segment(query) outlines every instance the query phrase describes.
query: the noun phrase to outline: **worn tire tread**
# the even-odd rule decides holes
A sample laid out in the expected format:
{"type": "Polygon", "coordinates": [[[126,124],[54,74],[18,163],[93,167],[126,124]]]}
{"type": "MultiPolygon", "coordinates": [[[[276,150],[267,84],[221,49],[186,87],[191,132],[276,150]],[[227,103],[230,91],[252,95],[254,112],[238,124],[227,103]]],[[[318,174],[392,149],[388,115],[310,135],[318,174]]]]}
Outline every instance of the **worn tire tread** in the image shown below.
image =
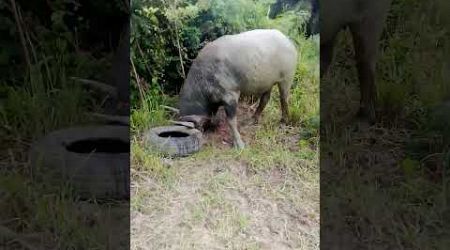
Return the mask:
{"type": "Polygon", "coordinates": [[[166,126],[162,127],[158,127],[150,129],[145,135],[145,140],[150,149],[155,150],[167,156],[178,157],[188,156],[194,153],[199,151],[202,145],[202,135],[200,131],[196,129],[193,129],[182,126],[166,126]],[[172,131],[181,132],[189,135],[186,137],[160,137],[159,134],[165,132],[174,132],[172,131]]]}

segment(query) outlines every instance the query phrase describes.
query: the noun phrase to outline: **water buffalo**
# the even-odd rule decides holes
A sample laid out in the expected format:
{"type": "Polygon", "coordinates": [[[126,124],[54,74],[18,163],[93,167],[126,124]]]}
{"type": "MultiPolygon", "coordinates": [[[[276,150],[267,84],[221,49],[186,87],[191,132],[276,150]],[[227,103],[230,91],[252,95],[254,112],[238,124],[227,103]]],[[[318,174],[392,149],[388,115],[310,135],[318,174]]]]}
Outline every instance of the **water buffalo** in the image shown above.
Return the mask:
{"type": "Polygon", "coordinates": [[[288,120],[288,99],[290,88],[292,84],[297,62],[297,50],[293,43],[280,31],[271,29],[261,29],[244,32],[239,34],[223,36],[205,46],[194,60],[180,93],[179,110],[180,120],[192,122],[201,127],[217,112],[219,107],[223,106],[225,111],[235,147],[241,149],[245,146],[238,131],[236,114],[238,102],[241,95],[251,95],[260,97],[259,105],[253,117],[256,123],[257,122],[270,97],[272,87],[277,83],[279,88],[282,114],[282,123],[288,120]]]}
{"type": "Polygon", "coordinates": [[[376,99],[375,78],[375,69],[378,46],[378,41],[381,35],[386,17],[390,6],[391,0],[319,0],[321,20],[320,18],[320,73],[321,77],[326,73],[332,60],[334,43],[337,34],[343,29],[348,27],[350,29],[353,39],[361,93],[360,108],[357,116],[363,117],[368,119],[369,123],[375,123],[375,103],[376,99]]]}

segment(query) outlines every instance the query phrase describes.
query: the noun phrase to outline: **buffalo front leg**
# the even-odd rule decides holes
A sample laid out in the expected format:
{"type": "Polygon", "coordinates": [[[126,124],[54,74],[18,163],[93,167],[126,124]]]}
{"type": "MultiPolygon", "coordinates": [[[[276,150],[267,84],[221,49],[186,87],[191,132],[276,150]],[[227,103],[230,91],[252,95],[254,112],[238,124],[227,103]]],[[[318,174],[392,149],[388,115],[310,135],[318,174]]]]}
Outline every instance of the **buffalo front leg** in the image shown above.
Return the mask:
{"type": "Polygon", "coordinates": [[[241,138],[240,134],[237,127],[237,107],[238,101],[234,100],[229,103],[224,105],[225,112],[227,117],[227,121],[230,128],[230,131],[233,138],[233,146],[238,149],[242,149],[246,146],[245,145],[241,138]]]}
{"type": "Polygon", "coordinates": [[[271,90],[270,90],[266,92],[261,96],[259,103],[259,105],[253,116],[253,119],[255,124],[258,123],[262,112],[266,106],[270,98],[271,92],[271,90]]]}

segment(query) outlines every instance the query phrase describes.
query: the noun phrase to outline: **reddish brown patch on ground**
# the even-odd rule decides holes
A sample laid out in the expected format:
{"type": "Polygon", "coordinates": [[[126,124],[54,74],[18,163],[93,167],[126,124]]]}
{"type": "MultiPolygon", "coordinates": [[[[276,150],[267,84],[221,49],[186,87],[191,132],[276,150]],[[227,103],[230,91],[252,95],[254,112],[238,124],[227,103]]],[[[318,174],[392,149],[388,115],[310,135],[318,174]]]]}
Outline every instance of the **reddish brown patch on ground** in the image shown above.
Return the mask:
{"type": "MultiPolygon", "coordinates": [[[[224,109],[220,107],[216,115],[211,122],[215,125],[211,127],[204,133],[206,145],[224,149],[229,148],[233,146],[233,139],[229,127],[224,109]]],[[[249,144],[254,140],[255,133],[262,124],[261,123],[264,113],[262,114],[260,122],[255,125],[253,117],[256,107],[257,106],[245,103],[240,103],[237,112],[238,126],[238,130],[244,143],[249,144]]],[[[275,140],[286,147],[286,149],[290,151],[295,152],[300,150],[299,142],[300,138],[299,127],[279,124],[278,129],[286,136],[281,136],[275,140]]]]}
{"type": "MultiPolygon", "coordinates": [[[[216,115],[217,116],[212,119],[216,126],[211,130],[205,132],[205,138],[208,144],[216,146],[232,146],[232,138],[224,109],[220,107],[216,115]]],[[[238,129],[244,141],[248,134],[248,131],[251,130],[251,122],[254,111],[254,108],[247,104],[244,103],[239,105],[237,112],[238,125],[238,129]]]]}

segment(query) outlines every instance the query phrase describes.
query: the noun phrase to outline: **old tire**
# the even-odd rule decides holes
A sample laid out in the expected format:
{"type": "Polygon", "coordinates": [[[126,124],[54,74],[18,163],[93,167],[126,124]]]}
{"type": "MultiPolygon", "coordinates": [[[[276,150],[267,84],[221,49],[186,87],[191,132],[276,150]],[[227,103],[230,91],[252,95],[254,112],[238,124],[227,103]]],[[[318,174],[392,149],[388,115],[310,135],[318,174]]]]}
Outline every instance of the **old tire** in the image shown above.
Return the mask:
{"type": "Polygon", "coordinates": [[[183,126],[164,126],[150,129],[144,136],[144,140],[146,144],[151,150],[155,150],[160,153],[166,156],[177,157],[189,156],[194,153],[199,151],[202,145],[203,141],[202,134],[200,130],[188,128],[183,126]]]}
{"type": "Polygon", "coordinates": [[[80,198],[87,199],[91,198],[104,199],[129,199],[129,131],[128,127],[122,126],[89,126],[87,127],[76,127],[59,130],[51,133],[34,143],[30,151],[30,162],[34,172],[45,172],[48,179],[43,181],[47,182],[56,181],[63,181],[69,184],[80,198]],[[102,144],[104,149],[100,149],[100,140],[102,144]],[[85,146],[89,144],[93,146],[85,146]],[[95,147],[93,152],[92,147],[95,147]]]}

